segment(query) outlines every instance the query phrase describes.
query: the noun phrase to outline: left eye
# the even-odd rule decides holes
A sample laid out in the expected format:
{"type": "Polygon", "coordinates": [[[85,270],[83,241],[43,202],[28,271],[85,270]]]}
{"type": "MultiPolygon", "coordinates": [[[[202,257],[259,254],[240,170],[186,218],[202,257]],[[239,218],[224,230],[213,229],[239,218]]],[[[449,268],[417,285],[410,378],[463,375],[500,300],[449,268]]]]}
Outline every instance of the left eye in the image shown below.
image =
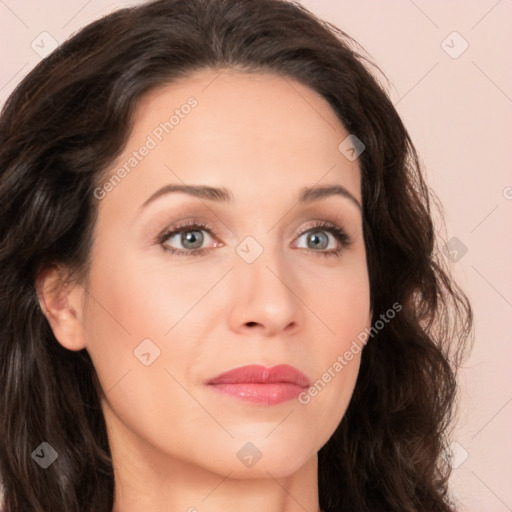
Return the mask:
{"type": "MultiPolygon", "coordinates": [[[[315,229],[313,230],[309,230],[301,234],[299,238],[306,237],[306,244],[312,243],[314,247],[321,249],[328,249],[329,237],[325,234],[328,233],[336,240],[335,236],[327,229],[321,230],[315,229]]],[[[331,247],[331,249],[337,248],[335,243],[335,247],[331,247]]],[[[304,248],[308,249],[311,247],[306,247],[304,248]]]]}

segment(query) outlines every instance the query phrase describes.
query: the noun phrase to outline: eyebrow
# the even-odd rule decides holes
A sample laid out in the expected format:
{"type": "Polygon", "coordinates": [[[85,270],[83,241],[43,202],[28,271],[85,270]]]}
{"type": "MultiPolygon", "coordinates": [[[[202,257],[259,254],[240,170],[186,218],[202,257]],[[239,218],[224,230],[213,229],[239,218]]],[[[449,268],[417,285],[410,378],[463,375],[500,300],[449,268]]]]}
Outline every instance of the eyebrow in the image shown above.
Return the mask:
{"type": "MultiPolygon", "coordinates": [[[[163,196],[172,193],[184,193],[200,199],[222,203],[233,203],[234,197],[230,190],[223,187],[213,187],[205,185],[189,185],[169,184],[159,189],[148,198],[140,207],[140,209],[147,207],[150,203],[163,196]]],[[[331,185],[308,187],[303,187],[300,191],[298,201],[299,204],[305,204],[333,196],[340,196],[348,199],[356,205],[362,211],[362,207],[358,200],[343,186],[337,184],[331,185]]]]}

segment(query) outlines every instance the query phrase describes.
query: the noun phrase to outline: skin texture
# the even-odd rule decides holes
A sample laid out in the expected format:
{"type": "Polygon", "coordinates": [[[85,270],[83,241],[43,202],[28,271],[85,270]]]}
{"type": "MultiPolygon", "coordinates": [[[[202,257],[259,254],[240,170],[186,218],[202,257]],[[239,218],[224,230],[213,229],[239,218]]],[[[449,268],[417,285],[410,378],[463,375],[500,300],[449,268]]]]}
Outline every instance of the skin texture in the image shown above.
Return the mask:
{"type": "MultiPolygon", "coordinates": [[[[58,287],[62,274],[56,269],[44,274],[39,298],[58,341],[69,350],[88,349],[107,397],[102,403],[108,429],[116,481],[115,511],[293,511],[318,510],[317,451],[327,442],[344,415],[355,386],[360,360],[360,352],[306,406],[294,400],[267,407],[218,394],[205,385],[206,380],[230,369],[248,364],[289,364],[304,372],[314,384],[371,322],[368,277],[360,208],[347,197],[333,196],[304,205],[296,204],[301,187],[332,184],[343,186],[362,204],[359,162],[346,159],[337,146],[349,135],[325,100],[314,91],[288,78],[262,74],[244,74],[231,70],[204,70],[143,96],[134,115],[134,127],[127,145],[109,173],[123,165],[160,123],[193,96],[198,103],[125,178],[101,199],[91,255],[92,268],[87,282],[58,287]],[[156,239],[166,228],[195,219],[206,223],[211,232],[203,231],[205,254],[178,256],[169,253],[156,239]],[[229,188],[235,201],[223,204],[178,193],[163,195],[142,209],[141,205],[157,190],[168,184],[199,184],[229,188]],[[147,367],[133,353],[144,339],[151,339],[161,354],[147,367]],[[314,228],[314,221],[331,221],[344,229],[353,241],[345,248],[327,228],[314,228]],[[249,469],[236,454],[249,441],[261,452],[261,459],[249,469]],[[256,245],[240,245],[249,236],[264,250],[251,264],[236,252],[239,246],[254,252],[256,245]],[[318,248],[308,241],[308,229],[328,239],[328,248],[318,248]],[[341,248],[340,257],[323,256],[321,252],[341,248]]],[[[166,246],[190,251],[177,234],[165,242],[166,246]]]]}

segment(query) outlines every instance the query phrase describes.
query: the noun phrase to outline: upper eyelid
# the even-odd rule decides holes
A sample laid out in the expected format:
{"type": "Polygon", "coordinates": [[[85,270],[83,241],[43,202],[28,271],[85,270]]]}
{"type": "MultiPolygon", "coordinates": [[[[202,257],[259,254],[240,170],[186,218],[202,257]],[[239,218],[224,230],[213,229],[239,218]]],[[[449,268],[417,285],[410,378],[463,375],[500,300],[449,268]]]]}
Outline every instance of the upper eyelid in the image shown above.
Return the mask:
{"type": "MultiPolygon", "coordinates": [[[[214,228],[210,227],[206,222],[200,221],[185,221],[183,224],[179,223],[175,226],[168,227],[162,230],[162,235],[167,234],[178,233],[186,231],[203,230],[207,231],[213,235],[215,232],[214,228]]],[[[343,226],[331,221],[318,219],[314,221],[315,225],[302,229],[298,229],[295,231],[295,235],[299,234],[300,235],[310,230],[318,227],[327,229],[331,228],[333,229],[337,228],[342,230],[346,230],[343,226]]],[[[231,233],[234,233],[229,229],[227,230],[231,233]]]]}

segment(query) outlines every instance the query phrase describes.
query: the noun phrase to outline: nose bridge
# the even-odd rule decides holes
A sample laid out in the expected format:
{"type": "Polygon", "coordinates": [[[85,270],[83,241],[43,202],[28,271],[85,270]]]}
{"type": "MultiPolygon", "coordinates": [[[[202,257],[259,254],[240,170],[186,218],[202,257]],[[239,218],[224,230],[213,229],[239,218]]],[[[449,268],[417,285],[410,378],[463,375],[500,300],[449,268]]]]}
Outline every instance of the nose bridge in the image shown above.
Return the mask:
{"type": "Polygon", "coordinates": [[[284,250],[283,241],[277,238],[277,229],[268,230],[261,223],[256,230],[254,226],[251,230],[251,234],[247,235],[236,247],[236,252],[238,256],[236,266],[241,279],[246,279],[245,274],[249,274],[249,281],[254,281],[261,284],[273,286],[273,282],[277,280],[282,285],[277,276],[284,276],[285,261],[286,255],[284,250]]]}
{"type": "Polygon", "coordinates": [[[262,285],[271,286],[277,281],[278,286],[282,286],[282,283],[277,276],[283,276],[284,262],[284,254],[276,244],[268,243],[262,246],[255,240],[246,240],[241,247],[240,251],[238,251],[239,257],[242,261],[237,262],[240,268],[240,273],[245,275],[247,273],[250,275],[249,280],[262,285]],[[244,257],[248,255],[251,259],[244,257]]]}
{"type": "Polygon", "coordinates": [[[297,319],[298,299],[293,291],[294,287],[292,271],[286,262],[286,252],[280,240],[275,240],[275,230],[268,232],[262,229],[259,234],[247,236],[236,248],[237,255],[233,278],[235,280],[234,295],[237,323],[257,323],[272,331],[282,329],[292,322],[297,319]]]}

